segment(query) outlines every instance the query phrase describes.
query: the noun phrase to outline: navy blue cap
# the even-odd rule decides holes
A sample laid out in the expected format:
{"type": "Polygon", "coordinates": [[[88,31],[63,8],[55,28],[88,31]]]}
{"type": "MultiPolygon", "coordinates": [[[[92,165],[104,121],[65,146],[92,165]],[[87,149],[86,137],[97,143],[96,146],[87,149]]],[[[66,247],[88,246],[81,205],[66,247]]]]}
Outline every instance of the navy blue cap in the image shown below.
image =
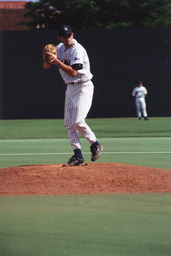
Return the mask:
{"type": "Polygon", "coordinates": [[[59,28],[58,35],[64,37],[71,36],[72,32],[73,34],[71,27],[67,25],[63,25],[59,28]]]}
{"type": "Polygon", "coordinates": [[[143,82],[141,81],[139,81],[138,84],[143,84],[143,82]]]}

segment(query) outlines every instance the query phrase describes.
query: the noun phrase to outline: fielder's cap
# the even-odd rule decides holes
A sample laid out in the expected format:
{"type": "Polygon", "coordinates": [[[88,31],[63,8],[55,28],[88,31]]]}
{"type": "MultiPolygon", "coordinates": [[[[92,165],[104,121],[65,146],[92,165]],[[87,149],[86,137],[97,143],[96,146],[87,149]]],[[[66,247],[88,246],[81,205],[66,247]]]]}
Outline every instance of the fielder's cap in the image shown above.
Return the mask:
{"type": "Polygon", "coordinates": [[[62,25],[59,29],[58,33],[60,37],[61,36],[64,37],[71,36],[72,32],[73,34],[71,27],[67,25],[62,25]]]}
{"type": "Polygon", "coordinates": [[[142,81],[138,81],[138,84],[143,84],[143,82],[142,81]]]}

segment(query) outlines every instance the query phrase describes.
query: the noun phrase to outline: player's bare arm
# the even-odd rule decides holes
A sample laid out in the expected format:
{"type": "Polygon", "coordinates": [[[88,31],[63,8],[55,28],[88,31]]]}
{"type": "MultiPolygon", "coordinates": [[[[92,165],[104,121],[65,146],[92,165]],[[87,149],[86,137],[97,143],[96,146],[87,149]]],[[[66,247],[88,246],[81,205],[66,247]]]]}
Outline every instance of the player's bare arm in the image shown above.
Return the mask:
{"type": "Polygon", "coordinates": [[[59,58],[54,58],[53,62],[52,63],[57,66],[57,67],[61,69],[68,75],[72,77],[75,77],[77,75],[78,71],[72,67],[68,65],[65,64],[58,59],[59,58]]]}
{"type": "Polygon", "coordinates": [[[43,68],[45,69],[49,69],[50,68],[52,64],[57,66],[57,67],[61,69],[67,74],[72,77],[75,77],[76,76],[78,72],[76,72],[80,69],[82,69],[82,64],[76,64],[72,66],[67,65],[62,62],[57,58],[57,54],[49,53],[51,52],[46,52],[46,54],[48,57],[48,61],[44,60],[43,64],[43,68]]]}
{"type": "Polygon", "coordinates": [[[43,63],[43,68],[45,69],[49,69],[51,66],[51,64],[45,61],[43,63]]]}
{"type": "MultiPolygon", "coordinates": [[[[75,67],[74,65],[74,67],[67,65],[62,62],[57,58],[56,57],[56,56],[52,54],[51,57],[52,62],[50,63],[53,63],[55,65],[59,68],[63,70],[66,74],[72,77],[75,77],[77,74],[78,73],[77,70],[81,68],[79,67],[75,67]]],[[[72,46],[73,42],[73,38],[74,34],[72,33],[70,34],[69,35],[64,37],[65,36],[58,36],[58,38],[64,45],[66,49],[70,48],[72,46]]]]}
{"type": "Polygon", "coordinates": [[[77,74],[77,69],[75,67],[71,67],[71,66],[65,64],[58,59],[56,54],[50,53],[46,53],[48,56],[48,62],[46,61],[43,62],[43,67],[44,69],[48,69],[50,68],[52,64],[57,66],[57,67],[61,69],[67,74],[72,77],[75,77],[77,74]]]}

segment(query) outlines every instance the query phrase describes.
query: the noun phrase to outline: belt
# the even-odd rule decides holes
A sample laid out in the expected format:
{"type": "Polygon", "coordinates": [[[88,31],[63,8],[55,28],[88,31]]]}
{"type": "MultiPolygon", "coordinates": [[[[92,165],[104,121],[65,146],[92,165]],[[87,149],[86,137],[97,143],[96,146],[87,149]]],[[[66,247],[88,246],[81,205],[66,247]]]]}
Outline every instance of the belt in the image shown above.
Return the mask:
{"type": "Polygon", "coordinates": [[[72,84],[72,85],[75,84],[80,84],[85,83],[91,80],[86,80],[88,81],[84,81],[74,82],[66,83],[67,85],[72,84]]]}

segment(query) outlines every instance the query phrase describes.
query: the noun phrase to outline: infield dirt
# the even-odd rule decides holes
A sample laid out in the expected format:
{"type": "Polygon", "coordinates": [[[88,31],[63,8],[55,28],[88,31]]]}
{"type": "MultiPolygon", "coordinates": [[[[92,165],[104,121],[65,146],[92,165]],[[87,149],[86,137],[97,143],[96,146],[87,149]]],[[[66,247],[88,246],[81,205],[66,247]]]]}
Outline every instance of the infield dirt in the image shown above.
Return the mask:
{"type": "Polygon", "coordinates": [[[43,165],[23,166],[0,169],[0,195],[58,195],[81,194],[97,194],[120,193],[148,193],[167,192],[171,192],[171,171],[167,170],[125,164],[113,163],[88,163],[88,165],[79,167],[62,167],[62,164],[43,165]]]}

